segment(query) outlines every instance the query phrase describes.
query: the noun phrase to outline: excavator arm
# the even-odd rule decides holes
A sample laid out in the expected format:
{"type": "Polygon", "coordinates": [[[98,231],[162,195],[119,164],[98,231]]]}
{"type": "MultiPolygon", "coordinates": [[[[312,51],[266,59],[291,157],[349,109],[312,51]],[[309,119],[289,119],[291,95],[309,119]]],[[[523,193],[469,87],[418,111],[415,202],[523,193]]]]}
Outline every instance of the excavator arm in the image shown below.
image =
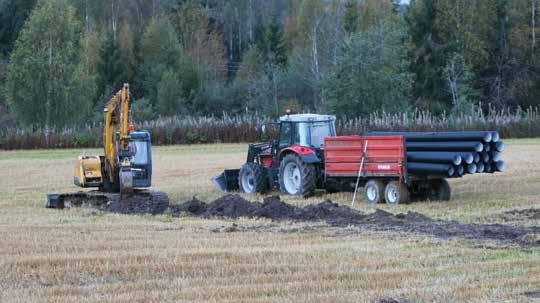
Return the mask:
{"type": "Polygon", "coordinates": [[[124,87],[114,96],[107,103],[104,110],[104,123],[103,136],[105,159],[105,165],[104,170],[106,174],[105,178],[108,178],[108,182],[114,184],[119,181],[120,192],[128,192],[132,191],[133,178],[131,170],[131,154],[129,148],[130,135],[129,112],[129,105],[130,97],[128,84],[124,84],[124,87]]]}

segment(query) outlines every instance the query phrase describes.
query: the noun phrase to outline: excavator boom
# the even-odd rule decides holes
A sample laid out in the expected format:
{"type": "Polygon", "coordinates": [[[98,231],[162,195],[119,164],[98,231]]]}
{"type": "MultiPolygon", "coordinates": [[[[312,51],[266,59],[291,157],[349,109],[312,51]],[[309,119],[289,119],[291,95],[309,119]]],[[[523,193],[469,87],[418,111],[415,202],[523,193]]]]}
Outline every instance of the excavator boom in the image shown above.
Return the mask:
{"type": "Polygon", "coordinates": [[[106,175],[110,184],[118,183],[119,188],[121,192],[131,192],[133,184],[131,166],[131,153],[129,149],[130,136],[129,111],[129,105],[130,97],[128,84],[124,84],[123,88],[112,98],[107,103],[104,110],[104,121],[103,138],[106,163],[105,167],[106,175]]]}

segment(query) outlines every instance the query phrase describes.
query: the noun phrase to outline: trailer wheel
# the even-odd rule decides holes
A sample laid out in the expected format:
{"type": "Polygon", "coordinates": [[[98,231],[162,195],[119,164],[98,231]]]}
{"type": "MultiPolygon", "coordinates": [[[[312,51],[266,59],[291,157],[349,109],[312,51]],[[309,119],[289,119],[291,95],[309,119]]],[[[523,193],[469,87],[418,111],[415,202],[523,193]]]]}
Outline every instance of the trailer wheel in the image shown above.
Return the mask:
{"type": "Polygon", "coordinates": [[[240,191],[250,194],[255,193],[262,193],[266,191],[267,187],[267,182],[266,173],[263,167],[256,163],[250,162],[251,163],[246,163],[241,167],[238,178],[240,191]]]}
{"type": "Polygon", "coordinates": [[[373,204],[382,203],[384,200],[384,189],[385,187],[383,182],[379,180],[371,180],[366,183],[366,184],[364,188],[364,192],[365,200],[367,204],[373,204]]]}
{"type": "Polygon", "coordinates": [[[451,189],[449,184],[446,179],[440,179],[436,180],[432,180],[431,183],[431,188],[430,192],[429,199],[433,201],[449,201],[451,198],[451,189]]]}
{"type": "Polygon", "coordinates": [[[316,171],[314,165],[305,163],[295,154],[289,154],[284,157],[280,164],[279,176],[280,190],[285,194],[290,195],[307,197],[313,195],[316,189],[316,171]]]}
{"type": "Polygon", "coordinates": [[[398,181],[392,181],[386,185],[385,194],[385,200],[387,204],[392,205],[396,205],[402,203],[410,203],[410,194],[408,189],[405,184],[398,181]]]}

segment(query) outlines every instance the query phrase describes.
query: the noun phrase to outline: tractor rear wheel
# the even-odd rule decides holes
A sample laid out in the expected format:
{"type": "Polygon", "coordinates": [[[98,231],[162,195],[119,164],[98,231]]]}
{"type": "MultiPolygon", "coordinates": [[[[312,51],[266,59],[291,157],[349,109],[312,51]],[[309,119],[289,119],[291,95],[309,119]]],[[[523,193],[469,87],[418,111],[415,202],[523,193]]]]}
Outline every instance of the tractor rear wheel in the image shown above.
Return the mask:
{"type": "Polygon", "coordinates": [[[449,201],[451,198],[451,189],[449,184],[447,180],[445,179],[439,179],[435,180],[432,180],[430,185],[430,193],[428,198],[433,201],[449,201]]]}
{"type": "Polygon", "coordinates": [[[316,170],[313,164],[304,163],[296,154],[289,154],[284,157],[280,164],[279,179],[281,192],[288,195],[301,196],[307,197],[313,195],[316,189],[316,170]]]}
{"type": "Polygon", "coordinates": [[[364,188],[364,194],[365,200],[367,204],[373,204],[382,203],[384,200],[384,189],[385,187],[383,182],[379,180],[369,180],[366,184],[364,188]]]}
{"type": "Polygon", "coordinates": [[[398,181],[392,181],[387,184],[385,191],[385,200],[387,204],[392,205],[396,205],[402,203],[410,203],[410,194],[408,189],[406,185],[398,181]]]}
{"type": "Polygon", "coordinates": [[[251,163],[246,163],[241,167],[238,178],[240,191],[250,194],[255,193],[264,193],[267,189],[267,183],[266,172],[263,167],[256,163],[250,162],[251,163]]]}

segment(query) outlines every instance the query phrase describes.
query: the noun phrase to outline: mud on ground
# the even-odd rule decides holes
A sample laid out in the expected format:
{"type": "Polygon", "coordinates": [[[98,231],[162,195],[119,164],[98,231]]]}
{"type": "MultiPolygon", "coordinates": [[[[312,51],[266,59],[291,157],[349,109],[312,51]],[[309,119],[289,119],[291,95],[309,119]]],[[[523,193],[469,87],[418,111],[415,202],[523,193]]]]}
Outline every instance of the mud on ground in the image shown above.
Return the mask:
{"type": "MultiPolygon", "coordinates": [[[[173,217],[186,216],[204,218],[236,219],[241,217],[258,219],[263,218],[278,222],[282,221],[305,222],[323,222],[332,227],[358,227],[375,231],[389,231],[393,232],[427,234],[442,239],[460,238],[470,240],[474,242],[495,242],[505,245],[516,245],[524,247],[540,246],[540,227],[536,225],[529,227],[523,227],[504,224],[466,224],[455,221],[437,220],[416,212],[401,213],[396,215],[380,209],[368,214],[328,200],[315,204],[299,207],[285,203],[277,196],[266,197],[263,202],[250,202],[238,195],[226,195],[210,203],[206,203],[195,198],[180,204],[169,206],[169,202],[166,196],[153,195],[143,196],[138,195],[126,200],[111,200],[97,207],[102,211],[126,214],[163,214],[168,210],[173,217]]],[[[223,229],[228,232],[245,231],[253,231],[253,228],[243,228],[235,224],[233,227],[223,229]]],[[[538,215],[539,210],[531,210],[526,213],[532,213],[533,218],[538,215]]]]}
{"type": "Polygon", "coordinates": [[[504,212],[490,216],[487,218],[485,218],[487,222],[500,222],[511,225],[537,227],[540,223],[540,209],[530,208],[526,209],[516,209],[504,212]]]}
{"type": "Polygon", "coordinates": [[[277,221],[284,220],[302,222],[324,221],[331,226],[338,227],[354,226],[368,228],[372,230],[427,234],[443,239],[462,238],[474,241],[494,241],[506,244],[516,244],[522,246],[540,246],[540,230],[539,226],[528,228],[499,224],[466,224],[455,221],[436,220],[416,212],[408,212],[395,215],[379,209],[373,213],[367,214],[353,209],[347,206],[338,204],[328,200],[301,208],[282,202],[278,196],[269,197],[264,199],[263,203],[255,202],[250,202],[237,195],[228,195],[208,204],[196,199],[171,207],[171,215],[176,216],[184,215],[205,218],[217,217],[234,219],[239,217],[258,218],[265,218],[277,221]]]}
{"type": "Polygon", "coordinates": [[[154,215],[163,214],[169,206],[169,200],[168,195],[162,192],[144,190],[134,192],[134,194],[121,196],[118,194],[97,192],[99,191],[82,192],[63,195],[61,208],[83,207],[92,208],[96,208],[102,211],[116,213],[136,215],[140,215],[149,214],[154,215]]]}

